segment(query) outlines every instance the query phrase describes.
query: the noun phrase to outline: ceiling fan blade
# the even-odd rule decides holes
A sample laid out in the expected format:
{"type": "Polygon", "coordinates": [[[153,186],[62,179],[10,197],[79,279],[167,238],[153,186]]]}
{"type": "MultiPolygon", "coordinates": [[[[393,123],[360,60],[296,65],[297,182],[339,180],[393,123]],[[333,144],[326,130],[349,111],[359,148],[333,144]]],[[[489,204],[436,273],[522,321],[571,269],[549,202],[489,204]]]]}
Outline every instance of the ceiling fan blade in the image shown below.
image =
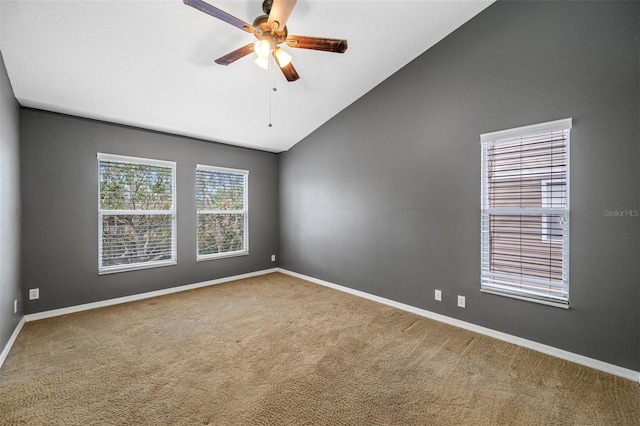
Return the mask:
{"type": "Polygon", "coordinates": [[[348,48],[347,40],[343,39],[324,38],[294,35],[290,35],[285,40],[288,46],[295,48],[311,49],[316,50],[339,53],[344,53],[348,48]]]}
{"type": "Polygon", "coordinates": [[[217,64],[226,66],[247,55],[254,52],[254,43],[250,43],[231,52],[215,60],[217,64]]]}
{"type": "Polygon", "coordinates": [[[298,0],[273,0],[273,4],[272,4],[268,19],[269,27],[277,32],[283,30],[295,5],[298,0]]]}
{"type": "Polygon", "coordinates": [[[288,82],[292,82],[297,80],[301,78],[300,77],[294,67],[292,63],[290,63],[284,67],[280,68],[288,82]]]}
{"type": "Polygon", "coordinates": [[[288,82],[292,82],[297,80],[300,78],[291,61],[286,66],[282,66],[274,50],[274,52],[272,55],[274,58],[278,66],[281,70],[288,82]]]}
{"type": "Polygon", "coordinates": [[[201,0],[183,0],[185,4],[203,12],[219,19],[230,24],[247,32],[254,33],[255,31],[252,25],[221,10],[201,0]]]}

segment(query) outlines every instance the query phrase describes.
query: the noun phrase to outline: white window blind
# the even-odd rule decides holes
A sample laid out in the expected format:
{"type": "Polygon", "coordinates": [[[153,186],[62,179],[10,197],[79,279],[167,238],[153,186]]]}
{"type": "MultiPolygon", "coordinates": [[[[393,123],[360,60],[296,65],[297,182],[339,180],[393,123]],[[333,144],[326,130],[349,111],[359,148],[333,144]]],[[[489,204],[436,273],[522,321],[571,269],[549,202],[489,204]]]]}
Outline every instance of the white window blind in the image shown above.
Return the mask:
{"type": "Polygon", "coordinates": [[[197,259],[200,260],[248,254],[248,189],[248,171],[201,165],[197,165],[196,170],[197,243],[197,259]]]}
{"type": "Polygon", "coordinates": [[[482,291],[520,298],[568,308],[569,296],[569,142],[571,118],[541,124],[481,135],[482,152],[481,287],[482,291]]]}
{"type": "Polygon", "coordinates": [[[176,230],[175,175],[176,163],[98,153],[99,186],[99,274],[176,264],[176,230]]]}

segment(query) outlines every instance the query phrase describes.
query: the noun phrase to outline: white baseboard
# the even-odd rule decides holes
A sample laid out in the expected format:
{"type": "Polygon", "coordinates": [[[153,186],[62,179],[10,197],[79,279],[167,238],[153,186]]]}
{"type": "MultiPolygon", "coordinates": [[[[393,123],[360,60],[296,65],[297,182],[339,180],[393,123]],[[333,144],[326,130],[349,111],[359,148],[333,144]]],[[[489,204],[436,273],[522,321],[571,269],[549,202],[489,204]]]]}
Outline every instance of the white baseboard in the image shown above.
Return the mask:
{"type": "Polygon", "coordinates": [[[491,329],[433,312],[353,289],[280,268],[276,271],[314,283],[390,306],[428,318],[481,334],[556,357],[638,382],[640,382],[640,372],[632,370],[574,353],[491,329]]]}
{"type": "Polygon", "coordinates": [[[222,278],[203,282],[180,286],[149,292],[122,297],[95,302],[52,310],[25,315],[24,321],[27,322],[48,318],[99,308],[166,295],[170,294],[228,282],[262,275],[277,272],[277,268],[273,268],[239,275],[222,278]]]}
{"type": "Polygon", "coordinates": [[[20,320],[14,331],[8,341],[4,348],[0,354],[0,369],[1,369],[9,353],[19,334],[21,330],[25,323],[24,317],[20,319],[20,320]]]}

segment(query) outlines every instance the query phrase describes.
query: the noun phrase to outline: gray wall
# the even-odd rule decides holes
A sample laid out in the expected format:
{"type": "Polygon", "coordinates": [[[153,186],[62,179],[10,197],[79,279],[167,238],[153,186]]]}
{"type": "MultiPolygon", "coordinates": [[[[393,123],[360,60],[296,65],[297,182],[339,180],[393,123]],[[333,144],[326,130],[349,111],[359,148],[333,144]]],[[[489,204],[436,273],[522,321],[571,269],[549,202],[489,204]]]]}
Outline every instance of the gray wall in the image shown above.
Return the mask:
{"type": "Polygon", "coordinates": [[[194,283],[276,267],[269,257],[278,253],[278,159],[276,154],[218,144],[30,109],[23,109],[21,116],[21,137],[23,229],[22,238],[22,285],[26,314],[194,283]],[[173,161],[177,161],[177,265],[98,276],[97,152],[173,161]],[[249,170],[249,233],[250,255],[202,262],[196,262],[195,168],[197,163],[249,170]],[[40,300],[28,301],[28,288],[40,288],[40,300]]]}
{"type": "Polygon", "coordinates": [[[639,207],[639,2],[497,2],[373,90],[280,157],[280,267],[635,370],[639,370],[639,219],[631,216],[607,217],[605,210],[635,210],[639,207]],[[480,292],[480,134],[569,117],[575,119],[571,137],[571,200],[570,311],[480,292]],[[466,295],[467,309],[456,308],[456,295],[466,295]],[[435,288],[443,290],[443,302],[433,301],[435,288]]]}
{"type": "Polygon", "coordinates": [[[19,105],[14,97],[1,52],[0,53],[0,352],[4,349],[11,335],[22,317],[22,299],[20,293],[20,196],[19,135],[19,105]],[[18,312],[14,314],[14,300],[18,300],[18,312]]]}

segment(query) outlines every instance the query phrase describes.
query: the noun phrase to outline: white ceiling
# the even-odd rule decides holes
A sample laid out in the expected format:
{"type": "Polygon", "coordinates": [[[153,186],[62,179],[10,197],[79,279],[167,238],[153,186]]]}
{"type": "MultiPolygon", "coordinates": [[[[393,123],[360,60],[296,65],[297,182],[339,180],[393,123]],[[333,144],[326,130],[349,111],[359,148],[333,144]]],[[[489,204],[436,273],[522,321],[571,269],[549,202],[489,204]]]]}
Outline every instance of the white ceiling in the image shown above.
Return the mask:
{"type": "MultiPolygon", "coordinates": [[[[254,65],[252,55],[225,67],[215,64],[215,59],[253,40],[253,36],[184,4],[181,0],[141,1],[26,1],[0,0],[0,46],[16,98],[22,106],[64,113],[275,152],[287,150],[385,79],[491,4],[495,0],[400,1],[334,0],[299,0],[287,24],[290,34],[348,39],[348,50],[343,54],[287,48],[302,79],[288,84],[278,69],[271,73],[254,65]]],[[[261,1],[205,0],[250,24],[261,12],[261,1]]]]}

